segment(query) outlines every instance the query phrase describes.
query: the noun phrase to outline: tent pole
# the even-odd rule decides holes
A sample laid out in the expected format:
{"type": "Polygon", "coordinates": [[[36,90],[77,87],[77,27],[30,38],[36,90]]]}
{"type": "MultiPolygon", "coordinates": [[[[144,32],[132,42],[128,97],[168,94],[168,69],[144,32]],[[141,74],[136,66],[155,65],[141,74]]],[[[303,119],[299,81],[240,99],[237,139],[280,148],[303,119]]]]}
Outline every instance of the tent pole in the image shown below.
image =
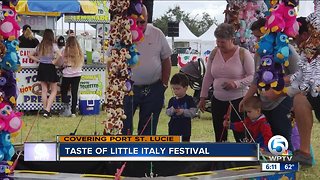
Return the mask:
{"type": "Polygon", "coordinates": [[[45,25],[45,29],[47,29],[48,25],[48,23],[47,25],[48,21],[47,14],[45,16],[45,21],[46,21],[45,25]]]}
{"type": "Polygon", "coordinates": [[[76,37],[77,33],[75,32],[77,32],[76,23],[74,23],[74,33],[76,37]]]}
{"type": "Polygon", "coordinates": [[[61,24],[62,26],[61,33],[62,37],[64,33],[64,22],[63,24],[64,20],[64,15],[62,15],[62,19],[61,24]]]}
{"type": "Polygon", "coordinates": [[[175,49],[174,44],[174,37],[172,35],[172,50],[174,50],[175,49]]]}

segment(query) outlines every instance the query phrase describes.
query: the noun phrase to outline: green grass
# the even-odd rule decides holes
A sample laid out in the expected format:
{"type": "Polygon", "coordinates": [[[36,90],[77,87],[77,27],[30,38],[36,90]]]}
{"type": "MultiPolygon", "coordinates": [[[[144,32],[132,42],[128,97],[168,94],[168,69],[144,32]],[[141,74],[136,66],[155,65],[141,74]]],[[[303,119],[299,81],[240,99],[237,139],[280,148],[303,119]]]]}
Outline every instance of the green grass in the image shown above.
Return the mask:
{"type": "MultiPolygon", "coordinates": [[[[21,143],[25,141],[28,133],[34,122],[33,127],[28,136],[27,141],[55,141],[56,135],[67,135],[74,131],[82,116],[78,116],[75,118],[64,118],[55,116],[49,119],[46,119],[40,116],[23,116],[24,126],[20,132],[14,137],[13,136],[14,143],[21,143]]],[[[191,141],[200,141],[213,142],[214,138],[213,129],[211,118],[211,114],[207,113],[202,113],[200,120],[198,117],[192,121],[192,134],[191,141]]],[[[318,151],[320,148],[319,141],[320,143],[320,123],[316,120],[313,126],[312,139],[312,143],[317,163],[313,168],[303,168],[298,174],[298,179],[306,180],[319,179],[320,175],[320,170],[319,166],[320,160],[320,152],[318,151]]],[[[81,123],[78,128],[76,135],[92,135],[96,132],[101,135],[103,131],[103,126],[101,123],[106,117],[106,113],[102,112],[99,116],[84,116],[81,123]]],[[[168,125],[169,117],[165,113],[164,108],[160,116],[157,133],[159,135],[168,135],[168,125]]],[[[174,95],[169,88],[166,92],[166,102],[174,95]]],[[[134,120],[134,127],[137,127],[137,111],[134,120]]],[[[174,67],[172,70],[172,74],[178,72],[178,68],[174,67]]],[[[229,136],[229,141],[233,141],[233,139],[230,131],[229,136]]],[[[188,89],[188,94],[192,95],[192,90],[188,89]]],[[[133,134],[137,134],[135,130],[133,134]]]]}

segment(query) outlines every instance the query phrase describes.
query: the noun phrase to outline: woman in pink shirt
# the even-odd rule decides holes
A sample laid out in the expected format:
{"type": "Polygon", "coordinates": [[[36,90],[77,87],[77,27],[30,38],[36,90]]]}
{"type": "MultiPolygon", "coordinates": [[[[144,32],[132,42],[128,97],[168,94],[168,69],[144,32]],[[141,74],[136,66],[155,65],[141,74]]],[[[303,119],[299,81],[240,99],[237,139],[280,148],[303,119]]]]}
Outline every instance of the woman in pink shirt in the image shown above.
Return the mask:
{"type": "MultiPolygon", "coordinates": [[[[216,38],[217,48],[211,52],[207,65],[207,69],[203,81],[199,105],[200,110],[204,110],[205,100],[208,96],[208,91],[210,86],[213,85],[213,95],[211,100],[212,104],[212,116],[216,142],[227,141],[227,130],[223,130],[223,126],[224,116],[227,112],[230,101],[236,109],[248,89],[248,85],[250,85],[253,79],[254,71],[254,61],[249,51],[234,44],[234,39],[235,31],[232,25],[223,23],[216,28],[214,34],[216,38]]],[[[234,110],[232,109],[230,117],[231,122],[239,121],[239,118],[234,110]]],[[[233,132],[236,141],[239,142],[244,138],[244,133],[233,132]]]]}
{"type": "Polygon", "coordinates": [[[84,60],[84,57],[82,51],[78,42],[75,36],[69,36],[67,40],[66,39],[66,44],[65,48],[62,53],[63,65],[63,76],[61,86],[61,93],[63,105],[63,111],[60,115],[69,117],[67,116],[75,117],[76,115],[76,108],[78,100],[78,90],[82,72],[82,68],[84,60]],[[68,94],[68,90],[71,85],[71,110],[70,107],[69,101],[70,103],[70,101],[67,94],[68,94]]]}

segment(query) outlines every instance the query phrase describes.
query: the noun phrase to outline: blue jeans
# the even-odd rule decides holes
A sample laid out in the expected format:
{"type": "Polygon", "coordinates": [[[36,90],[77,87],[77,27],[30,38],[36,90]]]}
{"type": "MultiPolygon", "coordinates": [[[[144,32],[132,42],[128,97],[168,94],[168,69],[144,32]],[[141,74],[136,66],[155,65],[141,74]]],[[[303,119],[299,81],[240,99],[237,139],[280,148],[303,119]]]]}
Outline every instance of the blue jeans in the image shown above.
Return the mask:
{"type": "Polygon", "coordinates": [[[164,87],[162,82],[160,80],[150,85],[134,85],[133,88],[134,96],[125,96],[124,101],[124,110],[127,118],[124,122],[124,126],[122,130],[122,134],[126,135],[133,134],[133,117],[138,106],[139,108],[139,112],[138,135],[155,135],[156,133],[159,116],[163,106],[164,98],[165,87],[164,87]],[[153,116],[150,116],[153,112],[153,116]],[[148,121],[150,118],[151,117],[150,121],[148,121]]]}
{"type": "Polygon", "coordinates": [[[287,116],[290,112],[293,102],[292,98],[288,96],[275,108],[271,110],[264,110],[262,111],[263,113],[266,117],[271,127],[274,136],[275,135],[280,135],[286,138],[288,142],[289,148],[289,150],[293,150],[291,139],[292,128],[291,121],[287,116]]]}

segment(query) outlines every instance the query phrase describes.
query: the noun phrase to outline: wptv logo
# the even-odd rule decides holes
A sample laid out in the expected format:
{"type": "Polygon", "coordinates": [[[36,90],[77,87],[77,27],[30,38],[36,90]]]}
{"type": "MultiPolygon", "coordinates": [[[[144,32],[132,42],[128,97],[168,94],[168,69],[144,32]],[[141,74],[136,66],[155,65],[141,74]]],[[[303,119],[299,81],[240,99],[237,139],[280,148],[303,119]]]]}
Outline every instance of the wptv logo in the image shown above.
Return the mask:
{"type": "Polygon", "coordinates": [[[276,135],[271,138],[268,143],[268,148],[271,154],[275,156],[269,156],[269,160],[272,161],[276,161],[287,162],[292,160],[292,155],[291,151],[288,150],[288,142],[286,138],[280,135],[276,135]]]}

